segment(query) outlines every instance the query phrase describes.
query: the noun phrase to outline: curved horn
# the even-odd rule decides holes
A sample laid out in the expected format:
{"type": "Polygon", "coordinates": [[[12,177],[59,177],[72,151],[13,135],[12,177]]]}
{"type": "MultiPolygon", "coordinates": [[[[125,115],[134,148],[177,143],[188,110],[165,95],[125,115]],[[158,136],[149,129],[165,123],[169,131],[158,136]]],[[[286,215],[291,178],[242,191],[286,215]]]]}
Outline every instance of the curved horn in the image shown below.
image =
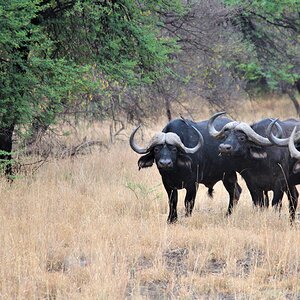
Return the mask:
{"type": "Polygon", "coordinates": [[[136,152],[140,154],[145,154],[150,151],[153,146],[166,143],[169,144],[174,145],[182,149],[184,152],[192,154],[199,150],[202,145],[204,144],[204,140],[202,135],[197,128],[192,125],[190,125],[197,133],[199,138],[196,146],[192,148],[186,147],[183,143],[180,138],[176,133],[170,132],[165,133],[163,132],[156,133],[152,138],[149,144],[146,148],[142,148],[135,143],[134,138],[135,135],[140,126],[134,129],[131,135],[129,140],[131,148],[136,152]]]}
{"type": "Polygon", "coordinates": [[[179,148],[186,153],[188,153],[192,154],[199,150],[202,145],[204,144],[204,140],[202,135],[194,126],[187,123],[186,124],[192,127],[197,133],[199,138],[196,146],[192,148],[186,147],[181,140],[179,136],[175,133],[171,132],[167,132],[165,137],[165,141],[168,145],[169,144],[173,145],[179,148]]]}
{"type": "MultiPolygon", "coordinates": [[[[278,119],[274,119],[269,125],[266,132],[269,139],[275,145],[283,147],[288,145],[290,140],[290,137],[286,138],[280,138],[276,136],[272,133],[272,130],[274,126],[274,124],[279,128],[281,135],[283,135],[283,131],[280,125],[277,123],[278,119]]],[[[300,141],[300,131],[297,132],[296,131],[293,139],[295,143],[300,141]]]]}
{"type": "Polygon", "coordinates": [[[142,125],[140,125],[134,129],[130,136],[129,142],[132,149],[139,154],[147,154],[145,153],[149,152],[148,148],[142,148],[135,143],[134,138],[134,137],[136,133],[140,127],[142,125]]]}
{"type": "Polygon", "coordinates": [[[185,148],[181,148],[187,153],[191,153],[192,154],[199,150],[200,147],[204,144],[204,140],[202,135],[198,129],[192,125],[182,116],[181,117],[182,121],[188,126],[190,126],[197,132],[199,139],[197,145],[193,148],[189,148],[183,145],[184,147],[185,148]]]}
{"type": "Polygon", "coordinates": [[[300,153],[296,148],[294,143],[295,139],[295,135],[297,127],[298,126],[295,126],[289,139],[289,141],[288,145],[291,157],[296,158],[298,160],[300,160],[300,153]]]}
{"type": "Polygon", "coordinates": [[[278,119],[278,118],[274,120],[268,125],[266,132],[267,135],[269,140],[274,144],[278,146],[287,146],[289,142],[289,138],[279,138],[272,133],[272,132],[274,125],[276,125],[278,129],[279,127],[281,131],[281,136],[283,135],[283,131],[280,125],[277,123],[278,119]]]}
{"type": "Polygon", "coordinates": [[[217,112],[219,113],[215,113],[209,120],[207,126],[208,130],[210,135],[216,138],[219,138],[223,133],[222,129],[221,131],[217,131],[214,126],[213,123],[215,120],[216,119],[220,116],[226,114],[226,112],[217,112]]]}
{"type": "Polygon", "coordinates": [[[269,146],[273,145],[269,140],[269,139],[260,135],[254,131],[251,127],[251,126],[246,123],[241,123],[237,125],[235,129],[237,130],[241,130],[242,131],[247,135],[248,139],[254,142],[259,145],[264,146],[269,146]]]}
{"type": "Polygon", "coordinates": [[[192,154],[199,150],[202,145],[204,144],[204,140],[202,135],[198,129],[192,125],[190,125],[197,133],[199,138],[198,142],[196,146],[192,148],[189,148],[185,146],[184,147],[185,152],[188,153],[192,154]]]}
{"type": "MultiPolygon", "coordinates": [[[[276,136],[280,138],[281,137],[283,137],[284,133],[283,134],[283,130],[281,126],[278,122],[275,122],[275,126],[277,127],[278,133],[276,136]]],[[[269,119],[272,121],[274,120],[274,119],[269,119]]],[[[277,120],[279,119],[275,119],[275,120],[277,120]]]]}
{"type": "Polygon", "coordinates": [[[210,135],[218,139],[218,138],[222,138],[225,130],[232,129],[236,127],[239,123],[240,122],[233,121],[226,124],[223,127],[220,131],[217,131],[214,126],[213,123],[216,118],[226,113],[224,112],[220,112],[215,114],[209,119],[207,126],[208,130],[210,135]]]}

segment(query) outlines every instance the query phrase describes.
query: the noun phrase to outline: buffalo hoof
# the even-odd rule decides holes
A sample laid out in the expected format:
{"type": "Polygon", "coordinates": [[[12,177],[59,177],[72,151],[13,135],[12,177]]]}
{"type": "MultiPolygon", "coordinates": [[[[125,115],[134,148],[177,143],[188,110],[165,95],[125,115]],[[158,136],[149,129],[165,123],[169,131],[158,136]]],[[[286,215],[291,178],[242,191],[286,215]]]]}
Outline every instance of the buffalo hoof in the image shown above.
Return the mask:
{"type": "Polygon", "coordinates": [[[168,218],[167,221],[168,224],[173,224],[177,222],[178,220],[177,215],[176,217],[168,218]]]}
{"type": "Polygon", "coordinates": [[[227,211],[225,215],[225,217],[230,217],[232,213],[232,211],[227,211]]]}
{"type": "Polygon", "coordinates": [[[191,217],[192,213],[190,212],[186,212],[185,215],[185,217],[191,217]]]}

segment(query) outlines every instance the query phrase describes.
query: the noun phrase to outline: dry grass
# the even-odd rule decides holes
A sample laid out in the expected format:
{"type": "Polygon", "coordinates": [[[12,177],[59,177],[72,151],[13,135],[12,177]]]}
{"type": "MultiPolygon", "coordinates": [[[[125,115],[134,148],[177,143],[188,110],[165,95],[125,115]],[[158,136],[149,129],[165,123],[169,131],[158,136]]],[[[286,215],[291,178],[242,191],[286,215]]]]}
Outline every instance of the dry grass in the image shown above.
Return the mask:
{"type": "Polygon", "coordinates": [[[281,216],[270,209],[262,212],[253,210],[249,194],[242,180],[243,191],[240,202],[231,218],[224,218],[228,203],[227,194],[221,184],[217,184],[213,200],[209,198],[204,187],[200,187],[193,216],[189,218],[184,218],[183,191],[179,193],[179,222],[174,225],[166,225],[168,209],[167,199],[156,167],[138,172],[137,167],[138,156],[129,149],[128,143],[124,141],[114,145],[112,149],[71,160],[58,160],[44,166],[34,178],[21,178],[10,186],[4,181],[0,182],[1,199],[0,204],[1,239],[0,258],[1,263],[0,280],[0,299],[221,299],[295,299],[300,297],[300,232],[298,223],[293,228],[289,225],[286,198],[281,216]]]}

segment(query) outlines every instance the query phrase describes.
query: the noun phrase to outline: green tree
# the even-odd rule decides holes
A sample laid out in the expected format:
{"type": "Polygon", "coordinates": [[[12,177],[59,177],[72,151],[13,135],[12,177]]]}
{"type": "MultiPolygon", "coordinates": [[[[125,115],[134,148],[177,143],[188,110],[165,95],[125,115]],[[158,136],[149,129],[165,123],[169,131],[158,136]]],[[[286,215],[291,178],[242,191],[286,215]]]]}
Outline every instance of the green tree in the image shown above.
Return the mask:
{"type": "Polygon", "coordinates": [[[231,18],[232,23],[243,35],[243,42],[248,50],[249,55],[247,61],[237,60],[232,63],[239,75],[248,81],[249,92],[253,91],[253,87],[263,89],[267,91],[279,91],[288,94],[293,102],[298,115],[300,115],[300,108],[295,95],[296,90],[300,91],[300,0],[286,0],[282,1],[272,0],[256,1],[240,0],[225,0],[225,3],[236,8],[237,13],[231,18]]]}
{"type": "MultiPolygon", "coordinates": [[[[181,6],[179,1],[165,1],[105,0],[101,1],[89,0],[14,0],[8,1],[0,0],[0,152],[0,160],[11,160],[12,140],[13,132],[20,128],[26,131],[30,129],[40,127],[46,128],[55,121],[57,114],[77,96],[97,88],[98,94],[102,92],[100,82],[126,86],[140,86],[154,82],[168,72],[169,54],[177,50],[174,40],[163,37],[158,29],[157,24],[161,21],[160,12],[167,11],[180,11],[181,6]]],[[[11,175],[11,167],[9,163],[6,168],[6,173],[11,175]]]]}

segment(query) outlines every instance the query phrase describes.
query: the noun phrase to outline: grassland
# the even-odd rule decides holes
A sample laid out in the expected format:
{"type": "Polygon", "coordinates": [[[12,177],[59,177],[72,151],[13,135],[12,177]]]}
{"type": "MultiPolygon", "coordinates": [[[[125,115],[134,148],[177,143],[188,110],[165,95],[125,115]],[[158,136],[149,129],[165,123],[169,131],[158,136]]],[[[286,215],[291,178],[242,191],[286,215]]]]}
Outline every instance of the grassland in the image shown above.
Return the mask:
{"type": "MultiPolygon", "coordinates": [[[[183,191],[179,192],[179,221],[174,225],[167,225],[166,221],[168,210],[167,198],[156,167],[138,171],[137,166],[138,155],[129,148],[127,140],[116,142],[110,149],[72,159],[54,160],[43,166],[35,176],[18,179],[12,186],[2,180],[0,184],[0,239],[1,243],[0,252],[0,299],[228,299],[300,299],[300,232],[298,220],[292,228],[288,221],[287,199],[284,198],[283,209],[280,215],[272,210],[258,211],[253,209],[250,197],[243,180],[239,178],[243,191],[239,204],[230,218],[225,217],[228,201],[227,193],[220,182],[216,186],[213,200],[209,198],[204,187],[200,186],[193,215],[189,218],[184,218],[183,191]]],[[[266,102],[258,109],[254,106],[250,114],[244,112],[241,116],[250,121],[266,116],[274,116],[274,107],[266,102]]],[[[277,108],[276,116],[287,117],[292,114],[280,101],[277,108]]],[[[154,126],[148,131],[163,127],[162,123],[154,126]]],[[[197,119],[209,117],[205,114],[197,119]]]]}

